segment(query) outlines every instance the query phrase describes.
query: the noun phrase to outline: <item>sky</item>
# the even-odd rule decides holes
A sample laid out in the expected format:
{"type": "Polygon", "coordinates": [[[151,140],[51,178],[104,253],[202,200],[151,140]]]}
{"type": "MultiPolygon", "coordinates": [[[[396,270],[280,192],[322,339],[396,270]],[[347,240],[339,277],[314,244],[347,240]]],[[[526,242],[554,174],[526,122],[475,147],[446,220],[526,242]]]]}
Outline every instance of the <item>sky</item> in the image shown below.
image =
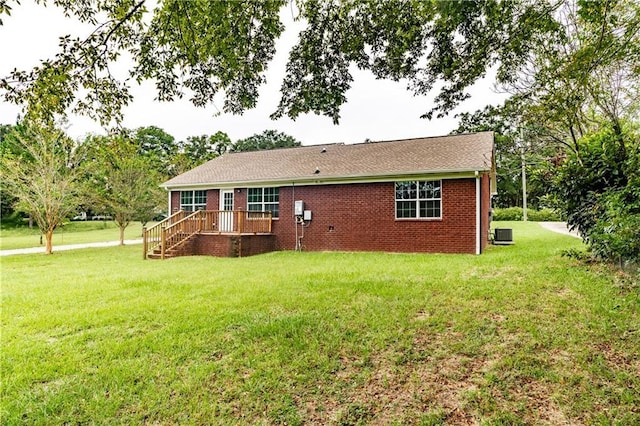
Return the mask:
{"type": "MultiPolygon", "coordinates": [[[[287,118],[272,120],[268,116],[276,110],[280,97],[279,92],[290,48],[295,44],[301,25],[291,20],[291,12],[284,11],[282,17],[287,29],[278,42],[276,54],[266,74],[267,84],[262,87],[257,107],[241,115],[223,114],[217,115],[222,108],[222,100],[203,108],[193,107],[187,98],[172,102],[155,101],[155,88],[152,81],[143,82],[140,86],[133,82],[132,93],[135,99],[124,111],[123,127],[158,126],[179,140],[192,136],[215,133],[221,131],[227,133],[233,141],[272,129],[289,134],[307,145],[326,143],[358,143],[369,139],[374,141],[445,135],[457,127],[456,113],[472,112],[489,104],[499,104],[505,96],[492,91],[493,80],[488,78],[478,82],[470,91],[472,96],[446,118],[427,120],[419,117],[431,108],[437,92],[433,91],[429,96],[415,96],[406,89],[406,83],[375,79],[370,72],[354,69],[352,87],[347,93],[347,102],[342,106],[340,124],[334,125],[331,118],[312,114],[303,115],[294,120],[287,118]]],[[[58,50],[58,37],[67,34],[82,36],[89,33],[91,29],[63,15],[62,11],[51,5],[46,8],[24,0],[20,6],[12,2],[13,10],[11,16],[2,15],[4,25],[0,27],[0,75],[4,76],[14,69],[29,70],[43,59],[53,57],[58,50]]],[[[89,133],[106,133],[99,124],[86,117],[70,116],[67,133],[78,140],[89,133]]],[[[18,106],[0,100],[0,124],[14,124],[21,110],[18,106]]],[[[119,66],[124,73],[127,64],[116,64],[116,71],[119,66]]]]}

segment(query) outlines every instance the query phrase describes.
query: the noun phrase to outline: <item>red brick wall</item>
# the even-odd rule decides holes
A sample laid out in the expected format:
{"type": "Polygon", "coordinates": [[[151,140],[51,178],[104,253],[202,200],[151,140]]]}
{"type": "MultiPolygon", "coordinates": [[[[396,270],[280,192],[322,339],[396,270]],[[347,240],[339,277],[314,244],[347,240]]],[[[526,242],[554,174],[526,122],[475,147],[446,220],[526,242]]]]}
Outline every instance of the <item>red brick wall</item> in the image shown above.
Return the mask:
{"type": "MultiPolygon", "coordinates": [[[[273,223],[273,230],[277,237],[276,248],[282,250],[294,249],[296,245],[293,200],[305,200],[305,209],[311,210],[313,216],[309,226],[304,228],[303,249],[312,251],[323,250],[413,252],[475,253],[476,234],[475,229],[475,178],[442,181],[442,220],[396,220],[394,183],[334,185],[287,187],[280,187],[280,218],[273,223]]],[[[302,234],[302,229],[298,225],[298,232],[302,234]]]]}
{"type": "Polygon", "coordinates": [[[180,208],[180,191],[172,191],[171,194],[171,205],[169,209],[169,215],[171,215],[177,212],[180,208]]]}
{"type": "Polygon", "coordinates": [[[202,234],[194,237],[192,248],[194,255],[208,255],[220,257],[241,257],[270,252],[275,250],[275,235],[224,235],[202,234]]]}
{"type": "Polygon", "coordinates": [[[211,189],[207,191],[206,205],[206,209],[209,210],[218,210],[219,208],[219,190],[215,189],[211,189]]]}
{"type": "Polygon", "coordinates": [[[247,189],[243,188],[239,190],[241,191],[236,190],[234,194],[234,210],[247,210],[247,189]]]}
{"type": "Polygon", "coordinates": [[[194,255],[208,255],[220,257],[231,257],[232,252],[231,249],[231,240],[226,236],[201,234],[194,237],[192,245],[194,255]]]}
{"type": "MultiPolygon", "coordinates": [[[[362,251],[467,253],[476,253],[476,178],[442,180],[442,218],[430,220],[395,220],[395,194],[393,181],[386,183],[281,187],[279,192],[280,202],[280,218],[273,220],[273,232],[276,236],[274,242],[264,243],[277,250],[293,250],[296,246],[296,230],[293,206],[295,200],[304,200],[306,210],[312,210],[312,219],[304,229],[297,227],[298,235],[305,234],[302,239],[303,249],[313,251],[329,250],[362,251]]],[[[489,228],[488,216],[490,191],[488,174],[481,177],[481,248],[486,247],[489,228]]],[[[246,210],[246,187],[234,192],[234,209],[246,210]]],[[[198,249],[200,254],[212,254],[217,251],[226,257],[232,248],[218,241],[219,246],[198,249]]],[[[209,190],[207,196],[207,209],[218,210],[219,190],[209,190]]],[[[172,203],[179,205],[179,191],[172,193],[172,203]]]]}

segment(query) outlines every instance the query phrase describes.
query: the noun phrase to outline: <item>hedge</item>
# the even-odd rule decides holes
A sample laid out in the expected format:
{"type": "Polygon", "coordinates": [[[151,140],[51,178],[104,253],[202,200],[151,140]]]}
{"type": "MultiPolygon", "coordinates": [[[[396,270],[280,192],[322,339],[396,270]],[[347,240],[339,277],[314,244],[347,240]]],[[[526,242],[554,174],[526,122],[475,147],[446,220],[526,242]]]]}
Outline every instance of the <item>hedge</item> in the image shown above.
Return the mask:
{"type": "MultiPolygon", "coordinates": [[[[493,220],[498,221],[523,221],[523,209],[520,207],[511,207],[509,208],[493,208],[493,220]]],[[[541,221],[559,221],[562,219],[555,212],[549,209],[543,209],[539,210],[531,209],[527,209],[527,219],[530,221],[540,222],[541,221]]]]}

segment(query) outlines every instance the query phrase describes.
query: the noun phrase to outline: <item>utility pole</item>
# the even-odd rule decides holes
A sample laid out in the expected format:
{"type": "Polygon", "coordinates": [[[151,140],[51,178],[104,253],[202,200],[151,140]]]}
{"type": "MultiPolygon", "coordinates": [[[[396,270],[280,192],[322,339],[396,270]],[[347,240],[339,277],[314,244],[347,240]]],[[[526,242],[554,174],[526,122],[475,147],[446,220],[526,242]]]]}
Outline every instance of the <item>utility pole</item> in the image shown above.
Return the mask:
{"type": "Polygon", "coordinates": [[[525,148],[525,143],[523,135],[523,130],[524,129],[520,128],[521,150],[522,175],[522,187],[523,209],[523,221],[527,222],[527,200],[526,179],[526,171],[525,148]]]}

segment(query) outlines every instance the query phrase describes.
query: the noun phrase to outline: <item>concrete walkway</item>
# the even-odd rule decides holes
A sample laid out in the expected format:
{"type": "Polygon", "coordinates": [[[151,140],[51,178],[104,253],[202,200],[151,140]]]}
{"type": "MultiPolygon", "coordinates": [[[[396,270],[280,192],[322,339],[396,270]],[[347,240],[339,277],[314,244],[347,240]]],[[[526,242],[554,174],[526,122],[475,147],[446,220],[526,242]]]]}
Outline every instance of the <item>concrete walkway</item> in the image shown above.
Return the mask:
{"type": "MultiPolygon", "coordinates": [[[[53,245],[53,252],[70,250],[88,248],[110,247],[119,245],[120,241],[110,241],[106,242],[99,242],[79,244],[61,245],[53,245]]],[[[6,250],[0,250],[0,256],[6,256],[24,254],[30,254],[45,253],[45,247],[33,247],[29,248],[6,250]]],[[[128,245],[141,244],[143,239],[137,239],[135,240],[125,240],[123,244],[128,245]]]]}
{"type": "Polygon", "coordinates": [[[540,226],[548,230],[559,233],[572,236],[576,238],[581,238],[576,230],[570,231],[567,226],[566,222],[539,222],[540,226]]]}

